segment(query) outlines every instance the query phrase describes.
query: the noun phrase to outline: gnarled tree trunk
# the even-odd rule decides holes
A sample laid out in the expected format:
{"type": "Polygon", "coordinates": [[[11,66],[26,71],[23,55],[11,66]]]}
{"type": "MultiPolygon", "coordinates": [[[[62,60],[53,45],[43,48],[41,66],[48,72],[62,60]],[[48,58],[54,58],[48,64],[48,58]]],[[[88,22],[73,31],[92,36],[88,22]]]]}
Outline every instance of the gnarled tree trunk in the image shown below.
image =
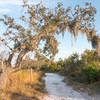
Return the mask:
{"type": "Polygon", "coordinates": [[[22,50],[18,56],[16,63],[16,67],[20,67],[19,68],[21,67],[21,63],[25,54],[29,52],[26,50],[22,50]]]}
{"type": "Polygon", "coordinates": [[[10,66],[11,66],[11,62],[13,57],[15,54],[13,51],[11,55],[10,53],[8,60],[7,61],[10,66]]]}
{"type": "Polygon", "coordinates": [[[10,66],[11,66],[11,62],[15,54],[18,53],[18,50],[14,49],[16,50],[12,50],[12,52],[9,56],[8,60],[7,61],[10,66]]]}

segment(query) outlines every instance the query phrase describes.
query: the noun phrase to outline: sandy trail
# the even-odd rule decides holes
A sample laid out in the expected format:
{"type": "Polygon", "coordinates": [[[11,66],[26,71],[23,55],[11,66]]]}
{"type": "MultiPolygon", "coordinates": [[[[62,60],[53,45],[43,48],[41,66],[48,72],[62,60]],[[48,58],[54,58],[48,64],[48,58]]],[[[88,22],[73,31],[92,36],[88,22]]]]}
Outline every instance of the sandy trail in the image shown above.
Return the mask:
{"type": "Polygon", "coordinates": [[[46,73],[46,77],[43,79],[45,79],[45,83],[46,87],[45,88],[48,93],[48,96],[43,97],[42,100],[97,100],[93,98],[89,96],[87,95],[89,94],[80,93],[72,89],[73,88],[67,85],[63,82],[64,78],[63,76],[53,73],[46,73]]]}

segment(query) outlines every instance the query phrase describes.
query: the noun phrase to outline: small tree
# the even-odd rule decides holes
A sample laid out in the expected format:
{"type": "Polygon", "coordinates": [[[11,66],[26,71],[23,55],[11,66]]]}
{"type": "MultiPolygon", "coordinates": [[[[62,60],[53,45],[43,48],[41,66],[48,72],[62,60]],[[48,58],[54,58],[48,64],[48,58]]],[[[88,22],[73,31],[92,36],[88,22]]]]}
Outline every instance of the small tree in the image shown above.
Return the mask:
{"type": "Polygon", "coordinates": [[[98,56],[94,50],[85,50],[83,54],[81,56],[82,63],[85,65],[92,62],[96,62],[100,59],[99,58],[98,56]]]}

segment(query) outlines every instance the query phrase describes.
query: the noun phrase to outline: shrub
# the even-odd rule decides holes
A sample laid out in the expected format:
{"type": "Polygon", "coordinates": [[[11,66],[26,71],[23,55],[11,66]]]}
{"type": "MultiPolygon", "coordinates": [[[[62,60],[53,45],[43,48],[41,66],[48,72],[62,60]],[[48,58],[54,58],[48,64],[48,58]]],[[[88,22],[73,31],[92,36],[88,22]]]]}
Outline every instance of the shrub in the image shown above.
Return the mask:
{"type": "Polygon", "coordinates": [[[64,71],[65,67],[65,64],[66,62],[60,58],[58,62],[57,63],[57,71],[64,71]]]}
{"type": "Polygon", "coordinates": [[[100,74],[100,67],[98,67],[98,63],[91,63],[89,64],[88,64],[84,67],[83,68],[81,72],[82,76],[84,80],[85,81],[89,83],[94,82],[99,80],[100,74]]]}
{"type": "Polygon", "coordinates": [[[50,71],[55,72],[57,68],[57,66],[55,62],[51,62],[50,66],[49,67],[50,71]]]}
{"type": "Polygon", "coordinates": [[[42,65],[40,68],[41,71],[49,71],[48,65],[42,65]]]}
{"type": "Polygon", "coordinates": [[[31,97],[38,98],[38,95],[41,95],[41,91],[39,90],[43,89],[43,83],[40,82],[41,79],[43,75],[41,72],[34,72],[34,71],[33,69],[32,76],[32,84],[30,84],[30,70],[26,69],[24,70],[22,70],[9,74],[7,79],[6,82],[6,86],[3,90],[3,99],[1,100],[22,100],[24,99],[20,99],[18,98],[29,97],[27,100],[32,100],[30,99],[31,97]]]}

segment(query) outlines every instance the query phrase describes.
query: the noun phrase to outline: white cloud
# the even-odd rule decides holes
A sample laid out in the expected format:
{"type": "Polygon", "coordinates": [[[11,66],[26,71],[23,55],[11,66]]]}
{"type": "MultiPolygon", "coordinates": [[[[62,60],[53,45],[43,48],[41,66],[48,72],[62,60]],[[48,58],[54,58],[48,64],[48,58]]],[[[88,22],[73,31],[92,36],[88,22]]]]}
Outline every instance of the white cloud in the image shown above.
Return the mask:
{"type": "Polygon", "coordinates": [[[10,12],[10,9],[0,9],[0,13],[6,13],[10,12]]]}
{"type": "MultiPolygon", "coordinates": [[[[11,6],[18,6],[23,5],[23,0],[0,0],[0,13],[5,14],[6,14],[12,11],[14,9],[8,8],[11,6]]],[[[42,0],[27,0],[29,4],[33,4],[34,3],[35,4],[41,1],[42,0]]]]}
{"type": "MultiPolygon", "coordinates": [[[[0,6],[4,6],[15,5],[22,5],[23,4],[23,0],[0,0],[0,6]]],[[[34,4],[32,3],[36,4],[42,1],[43,0],[27,0],[29,4],[34,4]]]]}
{"type": "Polygon", "coordinates": [[[24,0],[0,0],[0,6],[13,5],[22,5],[23,1],[24,0]]]}

